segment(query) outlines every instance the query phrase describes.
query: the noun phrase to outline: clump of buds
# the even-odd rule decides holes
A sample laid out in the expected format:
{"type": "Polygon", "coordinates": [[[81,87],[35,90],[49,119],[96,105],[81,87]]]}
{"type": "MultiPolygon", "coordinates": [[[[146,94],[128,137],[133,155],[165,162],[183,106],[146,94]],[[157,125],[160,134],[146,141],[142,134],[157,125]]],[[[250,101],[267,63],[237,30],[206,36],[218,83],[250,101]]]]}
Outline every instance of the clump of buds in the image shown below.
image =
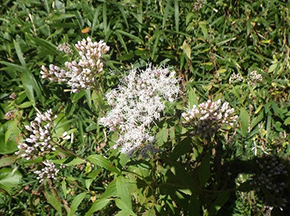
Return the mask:
{"type": "MultiPolygon", "coordinates": [[[[103,71],[103,63],[101,60],[102,55],[108,52],[109,48],[103,41],[97,42],[93,42],[89,37],[86,39],[81,40],[83,41],[78,41],[75,45],[79,55],[79,60],[70,62],[65,62],[64,67],[65,68],[61,68],[52,64],[49,65],[49,69],[42,65],[42,72],[41,70],[42,77],[54,82],[64,82],[71,86],[71,91],[74,93],[78,92],[82,89],[92,89],[95,85],[95,78],[99,73],[103,71]]],[[[60,48],[63,49],[63,47],[60,48]]]]}
{"type": "Polygon", "coordinates": [[[276,158],[272,156],[266,156],[256,161],[257,172],[253,175],[251,183],[259,194],[263,196],[264,201],[265,201],[267,206],[278,207],[282,210],[286,206],[287,202],[285,198],[284,193],[287,188],[287,175],[288,173],[284,165],[276,158]]]}
{"type": "Polygon", "coordinates": [[[56,177],[59,171],[60,170],[55,167],[55,164],[48,160],[42,162],[44,166],[45,167],[40,170],[34,171],[34,173],[38,175],[37,180],[39,180],[40,183],[44,181],[46,179],[56,179],[56,177]]]}
{"type": "MultiPolygon", "coordinates": [[[[18,144],[19,151],[15,153],[24,158],[28,160],[32,159],[35,157],[41,157],[46,155],[55,150],[52,134],[53,134],[54,125],[53,122],[58,116],[53,115],[51,108],[49,110],[43,113],[38,113],[34,120],[30,122],[30,125],[25,125],[25,128],[29,134],[25,140],[25,142],[18,144]]],[[[60,138],[59,140],[64,140],[70,138],[66,131],[60,138]]]]}
{"type": "Polygon", "coordinates": [[[223,125],[229,125],[231,128],[237,120],[238,116],[234,115],[234,109],[230,107],[228,102],[223,103],[219,100],[215,102],[209,101],[202,103],[197,106],[193,104],[193,108],[182,114],[183,122],[186,127],[189,127],[194,135],[201,135],[205,137],[210,136],[220,129],[223,125]]]}
{"type": "Polygon", "coordinates": [[[249,84],[251,85],[255,85],[256,83],[260,83],[264,80],[263,79],[262,75],[257,73],[257,71],[253,71],[250,73],[249,84]]]}
{"type": "Polygon", "coordinates": [[[233,73],[234,74],[231,74],[229,81],[230,85],[231,83],[235,83],[242,82],[243,81],[243,77],[238,73],[237,74],[233,73]]]}
{"type": "Polygon", "coordinates": [[[42,156],[50,152],[55,150],[55,147],[51,144],[52,140],[53,120],[57,118],[57,116],[53,114],[51,109],[43,113],[37,113],[37,114],[36,118],[32,121],[31,121],[30,125],[25,125],[25,129],[28,131],[29,135],[25,140],[25,142],[18,145],[19,150],[20,151],[16,153],[21,155],[21,157],[25,158],[28,160],[32,159],[36,156],[42,156]]]}
{"type": "Polygon", "coordinates": [[[61,43],[63,44],[59,44],[57,48],[57,50],[58,50],[67,54],[73,53],[72,52],[72,50],[70,44],[66,43],[61,43]]]}
{"type": "MultiPolygon", "coordinates": [[[[50,109],[43,113],[38,112],[34,120],[30,122],[30,125],[25,125],[25,130],[26,128],[28,134],[24,142],[19,144],[18,147],[19,151],[16,154],[27,160],[35,159],[38,157],[44,157],[49,154],[56,150],[55,146],[56,142],[60,142],[64,140],[70,139],[70,136],[65,131],[60,138],[53,137],[54,124],[53,122],[58,116],[54,115],[51,109],[50,109]]],[[[57,174],[59,170],[55,168],[55,164],[47,160],[41,163],[45,166],[43,169],[33,172],[39,176],[37,179],[39,179],[41,183],[45,178],[50,178],[54,179],[57,174]]]]}

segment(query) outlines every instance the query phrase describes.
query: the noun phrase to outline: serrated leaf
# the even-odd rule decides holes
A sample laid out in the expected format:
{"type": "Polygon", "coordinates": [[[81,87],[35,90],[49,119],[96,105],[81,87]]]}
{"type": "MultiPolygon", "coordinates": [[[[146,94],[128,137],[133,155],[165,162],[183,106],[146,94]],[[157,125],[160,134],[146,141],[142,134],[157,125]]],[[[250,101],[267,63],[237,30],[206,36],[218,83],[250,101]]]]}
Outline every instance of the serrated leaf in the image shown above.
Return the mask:
{"type": "Polygon", "coordinates": [[[200,203],[199,196],[195,194],[192,194],[190,200],[189,211],[189,215],[197,216],[201,215],[200,212],[200,203]]]}

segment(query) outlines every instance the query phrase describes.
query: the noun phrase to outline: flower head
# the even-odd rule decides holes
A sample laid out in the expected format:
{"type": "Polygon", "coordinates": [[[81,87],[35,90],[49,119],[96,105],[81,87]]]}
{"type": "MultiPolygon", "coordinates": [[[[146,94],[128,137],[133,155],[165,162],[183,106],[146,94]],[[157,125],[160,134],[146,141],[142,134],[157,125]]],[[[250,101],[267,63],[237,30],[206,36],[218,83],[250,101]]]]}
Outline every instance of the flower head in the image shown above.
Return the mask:
{"type": "Polygon", "coordinates": [[[106,116],[100,119],[100,124],[110,128],[112,131],[119,130],[120,136],[114,148],[121,147],[120,151],[129,155],[142,146],[151,142],[154,138],[149,135],[149,131],[150,125],[154,120],[158,120],[160,118],[160,114],[165,108],[164,99],[172,102],[176,99],[179,90],[178,81],[175,77],[175,72],[171,71],[167,68],[156,68],[149,65],[145,71],[139,71],[135,69],[131,70],[128,75],[122,79],[118,89],[114,89],[107,93],[106,97],[109,105],[112,106],[112,110],[108,112],[106,116]]]}
{"type": "MultiPolygon", "coordinates": [[[[41,70],[42,77],[54,82],[64,82],[71,86],[71,90],[74,94],[82,89],[88,89],[92,88],[95,84],[95,79],[96,75],[103,71],[103,64],[101,60],[102,55],[108,52],[109,48],[103,41],[97,42],[93,42],[89,37],[77,42],[75,45],[79,55],[79,60],[70,62],[65,62],[64,68],[61,68],[52,64],[49,65],[49,69],[42,65],[42,72],[41,70]]],[[[58,49],[64,49],[62,47],[58,49]]]]}
{"type": "Polygon", "coordinates": [[[66,43],[61,43],[63,44],[59,44],[57,48],[57,50],[58,50],[67,54],[73,53],[72,52],[72,50],[70,44],[66,43]]]}
{"type": "Polygon", "coordinates": [[[53,125],[53,120],[57,118],[57,116],[53,114],[51,109],[50,109],[43,113],[37,113],[37,115],[34,120],[30,122],[30,125],[26,125],[25,128],[28,132],[30,134],[26,137],[25,142],[18,144],[19,151],[16,153],[29,160],[37,156],[42,156],[55,150],[55,148],[52,143],[52,131],[54,126],[53,125]]]}
{"type": "Polygon", "coordinates": [[[281,211],[287,205],[287,200],[284,193],[287,189],[288,173],[285,166],[280,162],[279,158],[273,157],[275,156],[265,155],[264,157],[256,160],[257,172],[254,173],[251,183],[256,191],[257,191],[259,195],[262,195],[262,199],[266,202],[267,206],[275,207],[279,207],[281,211]]]}
{"type": "Polygon", "coordinates": [[[42,162],[44,166],[45,167],[40,170],[34,171],[34,173],[38,175],[37,179],[38,179],[40,183],[44,181],[46,179],[56,179],[56,177],[59,171],[60,170],[55,167],[55,164],[48,160],[42,162]]]}
{"type": "Polygon", "coordinates": [[[257,73],[257,71],[253,71],[250,73],[249,84],[253,86],[257,83],[261,83],[263,80],[263,79],[262,75],[257,73]]]}
{"type": "Polygon", "coordinates": [[[194,134],[199,135],[203,135],[204,137],[208,137],[214,133],[224,125],[228,125],[232,127],[235,121],[237,120],[238,116],[234,115],[234,109],[230,107],[228,102],[223,103],[219,100],[215,102],[209,100],[206,102],[202,103],[197,106],[193,104],[193,108],[182,114],[184,126],[192,128],[194,134]]]}

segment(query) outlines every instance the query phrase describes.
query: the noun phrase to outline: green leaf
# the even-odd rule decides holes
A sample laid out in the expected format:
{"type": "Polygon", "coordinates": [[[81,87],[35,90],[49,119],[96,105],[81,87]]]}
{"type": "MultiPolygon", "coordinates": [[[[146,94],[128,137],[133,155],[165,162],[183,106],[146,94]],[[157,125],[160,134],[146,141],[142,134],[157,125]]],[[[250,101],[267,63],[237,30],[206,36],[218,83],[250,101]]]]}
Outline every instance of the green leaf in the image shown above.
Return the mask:
{"type": "Polygon", "coordinates": [[[285,125],[290,125],[290,117],[287,117],[284,122],[285,125]]]}
{"type": "Polygon", "coordinates": [[[112,172],[116,172],[114,173],[120,174],[120,170],[113,165],[109,160],[105,158],[100,155],[94,154],[96,155],[92,155],[88,156],[87,160],[88,160],[92,163],[99,166],[104,168],[112,172]]]}
{"type": "Polygon", "coordinates": [[[26,63],[24,59],[23,54],[20,47],[19,43],[15,40],[13,40],[14,48],[15,46],[16,53],[20,62],[23,67],[24,65],[25,67],[26,63]]]}
{"type": "Polygon", "coordinates": [[[198,101],[197,96],[194,90],[190,87],[188,93],[188,107],[190,110],[193,106],[194,105],[198,106],[196,105],[198,105],[198,101]]]}
{"type": "Polygon", "coordinates": [[[158,146],[162,146],[166,141],[167,143],[168,135],[168,129],[166,128],[162,128],[156,135],[156,144],[157,142],[158,146]]]}
{"type": "Polygon", "coordinates": [[[170,159],[174,161],[178,159],[180,157],[188,152],[192,149],[191,142],[191,137],[187,137],[185,138],[179,142],[178,143],[173,150],[173,151],[170,156],[170,159]]]}
{"type": "Polygon", "coordinates": [[[174,0],[174,10],[175,24],[175,29],[178,33],[179,29],[179,0],[174,0]]]}
{"type": "Polygon", "coordinates": [[[67,183],[65,179],[63,179],[61,183],[61,188],[65,198],[66,198],[66,197],[69,192],[67,189],[67,183]]]}
{"type": "Polygon", "coordinates": [[[240,115],[241,127],[241,133],[243,137],[246,137],[248,132],[249,120],[249,115],[247,111],[242,107],[240,111],[240,115]]]}
{"type": "Polygon", "coordinates": [[[221,74],[226,72],[227,70],[222,68],[218,70],[217,69],[216,73],[221,74]]]}
{"type": "Polygon", "coordinates": [[[71,210],[69,214],[69,216],[75,215],[74,214],[76,211],[78,207],[83,200],[87,194],[88,193],[84,192],[82,193],[77,195],[72,202],[71,206],[71,210]]]}
{"type": "MultiPolygon", "coordinates": [[[[169,163],[172,168],[172,172],[174,173],[174,176],[172,177],[176,178],[176,182],[177,181],[181,184],[177,186],[180,188],[180,187],[184,189],[184,188],[188,188],[192,190],[192,191],[196,189],[197,185],[197,184],[185,168],[184,165],[182,165],[177,162],[172,161],[168,161],[168,165],[169,163]]],[[[169,188],[169,190],[172,190],[172,188],[169,188]]],[[[170,187],[172,187],[171,185],[170,187]]]]}
{"type": "Polygon", "coordinates": [[[211,156],[208,152],[204,157],[202,161],[198,170],[198,175],[201,186],[205,186],[205,185],[208,180],[210,176],[210,158],[211,156]]]}
{"type": "Polygon", "coordinates": [[[277,67],[277,63],[273,64],[269,67],[268,73],[269,72],[270,73],[274,71],[277,67]]]}
{"type": "Polygon", "coordinates": [[[102,199],[110,197],[114,197],[118,195],[117,194],[116,181],[114,180],[111,182],[110,182],[105,191],[101,196],[100,198],[102,199]]]}
{"type": "Polygon", "coordinates": [[[251,129],[252,129],[260,122],[264,119],[264,112],[260,112],[260,114],[254,118],[251,122],[251,129]]]}
{"type": "Polygon", "coordinates": [[[229,192],[222,192],[222,193],[218,195],[217,199],[216,199],[211,207],[209,214],[210,215],[216,215],[216,211],[217,213],[223,205],[229,200],[230,194],[229,192]]]}
{"type": "Polygon", "coordinates": [[[182,46],[182,49],[186,55],[188,59],[191,59],[191,49],[189,45],[187,43],[185,39],[182,46]]]}
{"type": "Polygon", "coordinates": [[[128,216],[130,215],[133,216],[137,216],[132,210],[130,206],[122,200],[120,199],[116,199],[115,202],[117,207],[121,209],[122,210],[127,213],[128,216]]]}
{"type": "Polygon", "coordinates": [[[206,21],[202,21],[198,23],[200,24],[199,25],[201,29],[205,39],[208,39],[208,36],[207,23],[206,21]]]}
{"type": "Polygon", "coordinates": [[[12,69],[16,71],[21,72],[27,69],[23,66],[22,66],[8,62],[2,61],[0,61],[0,63],[5,65],[9,67],[8,68],[12,69]]]}
{"type": "Polygon", "coordinates": [[[166,23],[167,17],[168,19],[169,11],[169,10],[171,6],[171,0],[167,0],[167,2],[165,7],[164,16],[163,14],[162,28],[164,28],[166,23]]]}
{"type": "Polygon", "coordinates": [[[56,46],[47,40],[40,38],[38,38],[27,35],[30,40],[32,41],[41,48],[48,52],[48,54],[55,55],[59,54],[59,51],[58,51],[56,46]]]}
{"type": "Polygon", "coordinates": [[[116,36],[117,36],[119,41],[124,49],[125,49],[126,53],[128,53],[127,45],[126,44],[122,36],[119,32],[116,31],[115,34],[116,32],[116,36]]]}
{"type": "Polygon", "coordinates": [[[86,160],[84,160],[80,158],[74,158],[74,159],[67,163],[66,165],[69,166],[73,166],[81,164],[86,162],[84,161],[86,160]]]}
{"type": "Polygon", "coordinates": [[[96,178],[101,171],[101,168],[100,168],[97,170],[92,172],[88,175],[88,179],[85,180],[85,185],[88,190],[90,190],[90,187],[92,183],[96,178]]]}
{"type": "Polygon", "coordinates": [[[17,156],[15,155],[11,155],[13,156],[3,156],[0,160],[0,167],[10,166],[12,164],[17,160],[17,156]]]}
{"type": "Polygon", "coordinates": [[[119,176],[117,179],[116,183],[117,193],[118,195],[121,199],[123,201],[128,205],[131,210],[132,208],[131,196],[128,189],[128,184],[126,180],[123,176],[119,176]]]}
{"type": "Polygon", "coordinates": [[[8,154],[13,153],[18,150],[18,146],[20,138],[20,132],[17,126],[17,122],[15,121],[10,120],[0,127],[0,154],[8,154]]]}
{"type": "Polygon", "coordinates": [[[95,212],[100,210],[106,206],[110,201],[110,199],[98,199],[100,200],[96,200],[92,205],[90,209],[86,212],[85,216],[90,216],[95,212]]]}
{"type": "Polygon", "coordinates": [[[134,35],[119,29],[115,31],[126,36],[130,38],[136,42],[139,43],[143,44],[143,40],[134,35]]]}
{"type": "Polygon", "coordinates": [[[200,203],[199,196],[193,193],[191,196],[190,200],[189,209],[189,215],[196,216],[202,215],[200,213],[200,207],[201,209],[200,203]]]}
{"type": "Polygon", "coordinates": [[[23,109],[26,108],[27,108],[33,105],[34,103],[30,101],[27,101],[25,102],[20,105],[19,104],[19,108],[23,109]]]}
{"type": "Polygon", "coordinates": [[[57,211],[60,215],[62,215],[62,211],[61,204],[60,200],[57,198],[55,194],[51,193],[49,193],[45,191],[44,194],[48,203],[52,205],[57,211]]]}
{"type": "Polygon", "coordinates": [[[249,191],[253,190],[254,186],[253,188],[253,185],[249,184],[252,182],[249,181],[247,181],[245,182],[240,185],[239,186],[237,189],[239,191],[245,192],[249,192],[249,191]]]}
{"type": "Polygon", "coordinates": [[[15,168],[2,168],[0,171],[0,187],[9,193],[11,193],[14,187],[16,187],[20,182],[22,178],[22,176],[20,172],[15,168]]]}

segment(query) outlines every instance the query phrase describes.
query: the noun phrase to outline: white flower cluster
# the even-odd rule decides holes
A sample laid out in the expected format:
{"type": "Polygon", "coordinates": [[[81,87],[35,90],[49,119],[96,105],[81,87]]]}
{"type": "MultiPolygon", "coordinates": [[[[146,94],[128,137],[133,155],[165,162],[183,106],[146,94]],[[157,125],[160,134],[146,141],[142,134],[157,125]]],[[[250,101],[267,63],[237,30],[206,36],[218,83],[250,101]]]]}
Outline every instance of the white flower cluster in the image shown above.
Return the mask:
{"type": "Polygon", "coordinates": [[[22,155],[20,156],[29,160],[36,156],[42,156],[50,152],[55,150],[55,149],[51,143],[52,138],[51,136],[53,128],[53,120],[57,118],[57,116],[53,116],[52,110],[51,109],[42,114],[38,112],[36,118],[32,121],[31,122],[29,127],[29,125],[25,125],[25,129],[31,134],[25,139],[25,142],[18,145],[19,151],[16,153],[22,155]]]}
{"type": "Polygon", "coordinates": [[[160,119],[160,114],[165,108],[164,99],[173,102],[179,93],[178,81],[175,77],[175,72],[171,71],[167,68],[156,68],[149,65],[145,71],[138,71],[134,69],[129,72],[129,75],[124,77],[119,86],[118,89],[111,90],[106,96],[108,103],[113,109],[104,117],[100,119],[100,124],[109,127],[112,131],[117,130],[121,133],[114,148],[121,147],[120,152],[125,153],[129,155],[142,146],[144,147],[148,144],[151,144],[154,140],[154,136],[150,136],[149,131],[150,124],[155,120],[160,119]]]}
{"type": "Polygon", "coordinates": [[[224,102],[222,105],[221,99],[215,102],[209,101],[199,104],[198,106],[194,105],[192,109],[182,114],[183,119],[183,123],[188,127],[192,128],[193,135],[202,135],[205,137],[210,136],[223,126],[227,124],[232,127],[235,121],[237,120],[238,116],[234,115],[234,109],[230,107],[228,102],[224,102]]]}
{"type": "Polygon", "coordinates": [[[61,43],[63,44],[59,44],[57,48],[57,50],[58,50],[67,54],[73,53],[72,52],[72,50],[70,44],[66,43],[61,43]]]}
{"type": "Polygon", "coordinates": [[[252,71],[250,74],[250,78],[249,83],[252,85],[256,85],[254,84],[259,83],[263,81],[263,79],[262,75],[257,73],[257,71],[252,71]]]}
{"type": "Polygon", "coordinates": [[[231,74],[229,81],[230,85],[232,83],[242,82],[243,81],[243,77],[238,73],[237,74],[233,73],[234,74],[231,74]]]}
{"type": "Polygon", "coordinates": [[[274,207],[276,206],[283,210],[287,203],[287,200],[283,197],[283,193],[287,187],[286,183],[287,177],[287,171],[284,165],[279,162],[275,157],[270,156],[266,156],[260,161],[256,160],[258,171],[259,172],[255,173],[250,183],[254,186],[256,191],[265,193],[265,197],[266,199],[267,205],[274,207]],[[267,194],[272,194],[272,196],[268,196],[267,194]]]}
{"type": "Polygon", "coordinates": [[[65,62],[65,69],[61,69],[61,68],[52,64],[49,65],[49,69],[42,65],[42,70],[40,73],[42,74],[42,78],[46,78],[54,82],[67,82],[70,87],[71,85],[71,91],[74,93],[78,92],[82,89],[92,89],[95,85],[95,79],[96,75],[100,73],[103,69],[103,64],[101,60],[102,55],[106,53],[110,49],[103,41],[97,42],[93,42],[89,37],[86,39],[81,40],[83,41],[79,41],[74,45],[78,51],[80,57],[79,61],[65,62]]]}
{"type": "Polygon", "coordinates": [[[37,180],[39,180],[40,183],[44,181],[46,179],[56,179],[56,177],[59,171],[60,170],[56,168],[54,163],[53,163],[48,160],[41,162],[46,166],[40,170],[34,171],[34,173],[38,175],[37,180]]]}

